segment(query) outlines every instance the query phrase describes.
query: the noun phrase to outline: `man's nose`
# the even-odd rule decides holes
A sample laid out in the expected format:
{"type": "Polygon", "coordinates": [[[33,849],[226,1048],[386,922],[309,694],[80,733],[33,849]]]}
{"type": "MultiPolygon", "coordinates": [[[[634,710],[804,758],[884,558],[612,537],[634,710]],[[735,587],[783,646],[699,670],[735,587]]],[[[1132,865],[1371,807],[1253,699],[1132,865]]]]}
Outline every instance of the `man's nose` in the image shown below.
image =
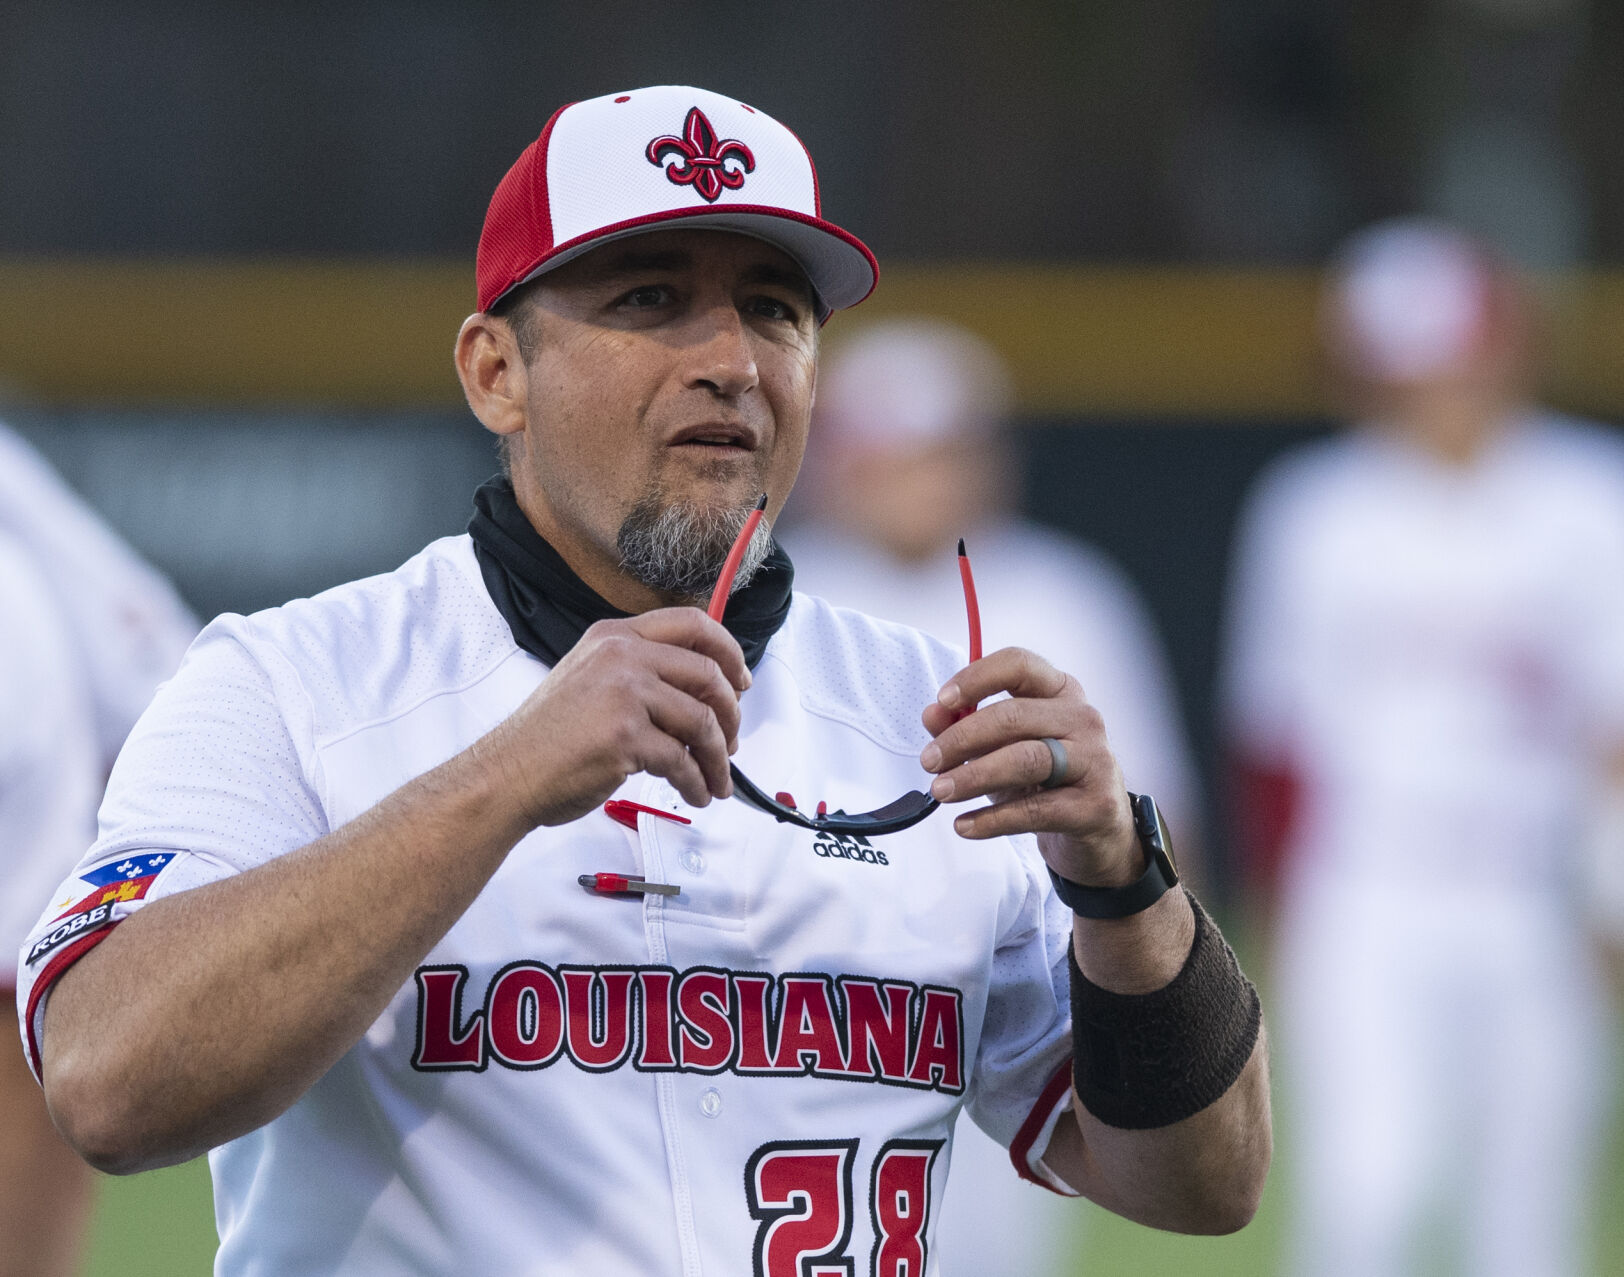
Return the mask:
{"type": "Polygon", "coordinates": [[[729,301],[708,307],[695,316],[699,330],[692,350],[688,381],[691,386],[708,389],[724,397],[737,397],[754,388],[760,381],[749,330],[735,306],[729,301]]]}

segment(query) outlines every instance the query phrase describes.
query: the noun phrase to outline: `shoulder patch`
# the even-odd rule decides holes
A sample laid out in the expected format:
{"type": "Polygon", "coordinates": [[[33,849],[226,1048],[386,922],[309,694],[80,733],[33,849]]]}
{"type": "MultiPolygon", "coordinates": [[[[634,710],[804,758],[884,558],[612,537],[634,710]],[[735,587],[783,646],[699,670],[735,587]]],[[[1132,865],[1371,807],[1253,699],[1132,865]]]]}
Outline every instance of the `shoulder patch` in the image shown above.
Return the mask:
{"type": "Polygon", "coordinates": [[[34,965],[65,943],[113,923],[116,908],[144,898],[160,875],[177,858],[173,852],[157,851],[121,858],[83,872],[69,886],[70,895],[56,903],[62,909],[29,948],[24,961],[29,967],[34,965]],[[90,889],[76,900],[71,893],[84,888],[90,889]]]}
{"type": "Polygon", "coordinates": [[[92,889],[79,899],[68,904],[55,920],[59,922],[76,915],[90,912],[99,906],[134,901],[144,897],[156,879],[175,858],[170,852],[154,852],[117,860],[82,873],[76,881],[92,889]]]}

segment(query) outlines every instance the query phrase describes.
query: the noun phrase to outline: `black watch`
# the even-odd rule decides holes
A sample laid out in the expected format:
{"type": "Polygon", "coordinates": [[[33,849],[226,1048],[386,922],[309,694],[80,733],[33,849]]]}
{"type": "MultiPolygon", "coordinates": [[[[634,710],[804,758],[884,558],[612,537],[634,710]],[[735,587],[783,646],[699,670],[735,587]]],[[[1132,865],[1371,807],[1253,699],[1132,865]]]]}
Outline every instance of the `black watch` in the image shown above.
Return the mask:
{"type": "Polygon", "coordinates": [[[1113,888],[1088,887],[1060,876],[1050,869],[1050,874],[1057,896],[1078,915],[1093,919],[1114,919],[1130,916],[1146,909],[1179,882],[1168,831],[1155,802],[1150,796],[1129,793],[1137,835],[1148,862],[1143,874],[1133,883],[1113,888]]]}

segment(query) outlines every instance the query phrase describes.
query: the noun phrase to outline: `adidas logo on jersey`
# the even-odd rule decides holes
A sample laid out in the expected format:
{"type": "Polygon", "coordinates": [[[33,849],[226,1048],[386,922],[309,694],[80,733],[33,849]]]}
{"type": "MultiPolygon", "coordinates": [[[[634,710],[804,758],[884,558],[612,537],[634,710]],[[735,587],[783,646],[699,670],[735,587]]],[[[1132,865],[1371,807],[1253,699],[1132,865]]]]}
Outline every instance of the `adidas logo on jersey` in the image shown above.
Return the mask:
{"type": "Polygon", "coordinates": [[[818,831],[814,840],[813,849],[816,855],[826,858],[835,858],[869,864],[888,865],[888,859],[884,851],[876,849],[861,835],[823,831],[818,831]]]}

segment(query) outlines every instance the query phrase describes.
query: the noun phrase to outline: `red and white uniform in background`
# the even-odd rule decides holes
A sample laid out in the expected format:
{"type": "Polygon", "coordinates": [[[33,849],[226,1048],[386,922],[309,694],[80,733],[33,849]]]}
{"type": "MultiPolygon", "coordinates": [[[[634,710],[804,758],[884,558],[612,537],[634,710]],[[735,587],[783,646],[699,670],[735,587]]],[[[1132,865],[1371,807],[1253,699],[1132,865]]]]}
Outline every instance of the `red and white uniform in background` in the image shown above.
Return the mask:
{"type": "Polygon", "coordinates": [[[1544,417],[1518,421],[1467,464],[1448,464],[1386,432],[1369,428],[1288,454],[1261,479],[1244,517],[1237,554],[1225,701],[1230,739],[1241,758],[1296,790],[1281,871],[1275,1019],[1300,1153],[1298,1248],[1288,1271],[1321,1274],[1401,1274],[1427,1212],[1448,1193],[1467,1204],[1469,1270],[1475,1274],[1569,1274],[1581,1271],[1578,1221],[1603,1108],[1604,1010],[1579,897],[1587,823],[1606,758],[1624,743],[1624,447],[1601,429],[1544,417]]]}
{"type": "Polygon", "coordinates": [[[14,984],[14,953],[38,917],[39,903],[92,842],[102,781],[128,732],[160,681],[172,673],[198,627],[165,580],[127,547],[25,441],[0,425],[0,876],[0,988],[14,984]]]}
{"type": "MultiPolygon", "coordinates": [[[[1054,897],[1032,838],[970,844],[955,835],[947,812],[874,843],[814,837],[732,800],[690,810],[665,782],[641,774],[625,784],[613,809],[528,834],[363,1038],[285,1115],[211,1153],[221,1245],[216,1272],[628,1274],[806,1277],[809,1272],[941,1273],[934,1242],[956,1115],[965,1107],[1033,1179],[1048,1176],[1037,1157],[1069,1099],[1070,1035],[1065,954],[1072,916],[1054,897]],[[608,870],[680,886],[679,895],[618,898],[583,890],[577,877],[608,870]]],[[[318,839],[494,729],[548,676],[546,666],[518,648],[487,593],[467,536],[437,541],[395,572],[207,629],[134,731],[112,774],[97,841],[24,947],[20,1009],[36,1067],[46,994],[63,969],[144,902],[246,870],[318,839]]],[[[811,804],[865,811],[922,785],[920,711],[963,658],[920,635],[799,596],[744,695],[738,764],[759,783],[811,804]]],[[[383,893],[353,901],[356,911],[393,907],[383,893]]]]}

